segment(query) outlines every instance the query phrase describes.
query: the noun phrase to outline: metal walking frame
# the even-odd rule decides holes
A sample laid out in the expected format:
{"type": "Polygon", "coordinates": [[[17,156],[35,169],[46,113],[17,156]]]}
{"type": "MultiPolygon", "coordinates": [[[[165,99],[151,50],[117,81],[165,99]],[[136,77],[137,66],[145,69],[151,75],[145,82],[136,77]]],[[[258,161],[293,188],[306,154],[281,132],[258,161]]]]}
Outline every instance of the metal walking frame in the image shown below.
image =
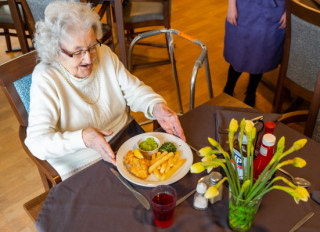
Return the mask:
{"type": "Polygon", "coordinates": [[[143,39],[165,33],[167,41],[169,54],[171,63],[173,76],[174,76],[177,93],[178,100],[179,104],[180,114],[183,114],[183,109],[180,91],[180,89],[175,59],[174,55],[174,51],[173,34],[183,38],[192,43],[200,46],[202,50],[194,65],[191,77],[190,95],[190,99],[189,110],[194,109],[195,88],[196,78],[199,68],[202,67],[204,61],[207,80],[208,90],[210,98],[213,98],[213,93],[209,65],[206,45],[200,41],[184,33],[174,29],[158,29],[138,34],[135,38],[134,38],[129,47],[128,56],[128,68],[131,73],[132,69],[132,58],[133,48],[137,42],[143,39]]]}

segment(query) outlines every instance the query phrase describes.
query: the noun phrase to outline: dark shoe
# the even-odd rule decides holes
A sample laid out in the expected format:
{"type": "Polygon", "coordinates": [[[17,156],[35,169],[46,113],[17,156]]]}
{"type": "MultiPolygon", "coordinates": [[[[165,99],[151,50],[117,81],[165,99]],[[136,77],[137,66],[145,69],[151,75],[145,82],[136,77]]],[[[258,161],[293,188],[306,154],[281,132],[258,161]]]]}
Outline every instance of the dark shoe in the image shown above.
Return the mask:
{"type": "Polygon", "coordinates": [[[255,102],[256,98],[255,94],[247,94],[245,98],[244,103],[252,107],[256,106],[255,105],[255,102]]]}

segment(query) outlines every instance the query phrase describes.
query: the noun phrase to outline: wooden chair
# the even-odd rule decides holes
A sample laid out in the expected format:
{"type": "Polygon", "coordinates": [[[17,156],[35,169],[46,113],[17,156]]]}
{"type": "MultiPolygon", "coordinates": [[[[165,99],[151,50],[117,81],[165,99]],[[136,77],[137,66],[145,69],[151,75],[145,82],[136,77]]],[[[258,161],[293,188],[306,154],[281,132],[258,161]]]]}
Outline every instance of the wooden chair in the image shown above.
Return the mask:
{"type": "MultiPolygon", "coordinates": [[[[103,43],[107,45],[114,51],[115,51],[115,47],[113,38],[112,27],[111,10],[111,6],[110,2],[102,0],[98,1],[96,1],[92,0],[92,5],[93,4],[96,7],[100,6],[98,13],[101,19],[105,16],[104,15],[106,16],[107,23],[102,23],[102,29],[103,37],[99,40],[103,43]]],[[[90,2],[91,2],[91,1],[87,1],[90,2]]]]}
{"type": "Polygon", "coordinates": [[[41,179],[43,183],[45,190],[49,190],[53,186],[54,186],[62,181],[58,173],[48,162],[44,160],[40,160],[34,156],[32,154],[29,150],[24,143],[26,136],[26,129],[28,125],[28,117],[30,96],[29,92],[31,83],[31,74],[33,70],[37,63],[36,58],[37,58],[36,51],[31,52],[26,54],[0,65],[0,84],[10,104],[12,109],[20,124],[19,129],[19,138],[21,142],[22,146],[27,154],[36,164],[40,174],[41,179]]]}
{"type": "MultiPolygon", "coordinates": [[[[112,30],[112,26],[110,8],[110,2],[101,0],[74,0],[77,2],[91,3],[93,7],[100,7],[97,11],[101,19],[103,18],[106,13],[107,23],[102,23],[102,32],[103,36],[99,39],[101,43],[108,45],[114,52],[114,44],[112,30]]],[[[44,13],[45,9],[49,3],[53,2],[55,0],[13,0],[21,2],[26,13],[26,16],[28,20],[29,27],[35,34],[35,25],[37,21],[44,19],[44,13]]]]}
{"type": "MultiPolygon", "coordinates": [[[[124,1],[123,12],[123,21],[124,25],[125,35],[129,42],[139,33],[145,32],[144,28],[149,27],[161,27],[166,29],[170,28],[171,2],[171,0],[130,0],[124,1]],[[139,29],[139,32],[135,31],[139,29]]],[[[147,67],[165,64],[169,64],[171,59],[159,60],[161,61],[150,62],[146,64],[137,64],[132,67],[147,67]]],[[[168,49],[168,39],[166,36],[166,44],[157,44],[151,43],[139,42],[140,45],[154,46],[168,49]]],[[[150,30],[150,28],[147,29],[150,30]]]]}
{"type": "Polygon", "coordinates": [[[320,11],[305,5],[296,0],[286,0],[287,21],[284,51],[274,102],[274,111],[280,113],[282,109],[286,89],[297,96],[298,96],[311,103],[310,105],[308,113],[289,113],[290,117],[286,117],[285,121],[290,121],[299,119],[299,121],[305,119],[306,123],[304,134],[317,140],[320,141],[320,121],[318,112],[320,103],[320,11]]]}
{"type": "Polygon", "coordinates": [[[0,32],[0,35],[3,35],[5,37],[7,49],[6,52],[10,52],[21,51],[25,53],[29,52],[32,48],[29,47],[27,40],[32,38],[32,33],[31,28],[29,28],[27,23],[27,18],[22,6],[21,1],[16,3],[12,0],[0,0],[0,26],[3,30],[3,32],[0,32]],[[20,48],[13,49],[11,43],[11,37],[18,37],[20,45],[20,48]]]}
{"type": "Polygon", "coordinates": [[[127,30],[126,35],[128,37],[134,38],[138,34],[134,32],[135,29],[148,27],[153,26],[161,26],[165,28],[170,28],[170,20],[171,4],[171,0],[130,0],[124,5],[123,9],[124,25],[124,29],[127,30]]]}

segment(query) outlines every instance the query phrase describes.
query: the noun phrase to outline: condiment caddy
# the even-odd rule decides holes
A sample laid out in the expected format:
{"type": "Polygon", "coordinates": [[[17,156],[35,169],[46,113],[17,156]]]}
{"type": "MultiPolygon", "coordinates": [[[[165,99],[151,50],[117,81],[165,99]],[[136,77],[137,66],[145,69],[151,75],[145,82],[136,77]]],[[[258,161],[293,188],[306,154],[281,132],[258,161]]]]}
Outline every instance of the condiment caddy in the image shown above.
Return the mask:
{"type": "Polygon", "coordinates": [[[219,192],[218,196],[217,196],[213,198],[207,199],[203,196],[208,188],[217,184],[222,178],[222,177],[221,173],[217,172],[211,172],[210,174],[199,179],[194,197],[193,207],[198,210],[203,210],[207,209],[209,203],[213,204],[217,202],[218,201],[222,200],[223,185],[220,186],[218,190],[219,192]]]}

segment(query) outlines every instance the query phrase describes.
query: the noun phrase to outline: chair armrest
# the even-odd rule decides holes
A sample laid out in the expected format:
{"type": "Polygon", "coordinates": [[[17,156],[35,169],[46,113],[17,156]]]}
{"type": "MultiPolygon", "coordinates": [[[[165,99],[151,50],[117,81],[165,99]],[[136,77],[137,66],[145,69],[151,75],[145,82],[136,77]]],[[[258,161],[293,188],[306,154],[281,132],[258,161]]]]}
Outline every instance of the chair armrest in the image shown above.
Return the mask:
{"type": "Polygon", "coordinates": [[[19,129],[19,135],[20,141],[24,149],[28,155],[34,162],[37,166],[41,176],[41,172],[45,175],[48,180],[52,183],[52,186],[54,186],[61,182],[62,181],[60,176],[56,170],[45,160],[41,160],[34,156],[27,147],[24,143],[24,141],[26,137],[26,127],[22,126],[20,126],[19,129]]]}
{"type": "Polygon", "coordinates": [[[281,122],[285,124],[299,122],[307,121],[308,116],[309,112],[308,110],[302,110],[300,111],[295,111],[286,113],[282,115],[282,117],[277,121],[281,122]]]}

